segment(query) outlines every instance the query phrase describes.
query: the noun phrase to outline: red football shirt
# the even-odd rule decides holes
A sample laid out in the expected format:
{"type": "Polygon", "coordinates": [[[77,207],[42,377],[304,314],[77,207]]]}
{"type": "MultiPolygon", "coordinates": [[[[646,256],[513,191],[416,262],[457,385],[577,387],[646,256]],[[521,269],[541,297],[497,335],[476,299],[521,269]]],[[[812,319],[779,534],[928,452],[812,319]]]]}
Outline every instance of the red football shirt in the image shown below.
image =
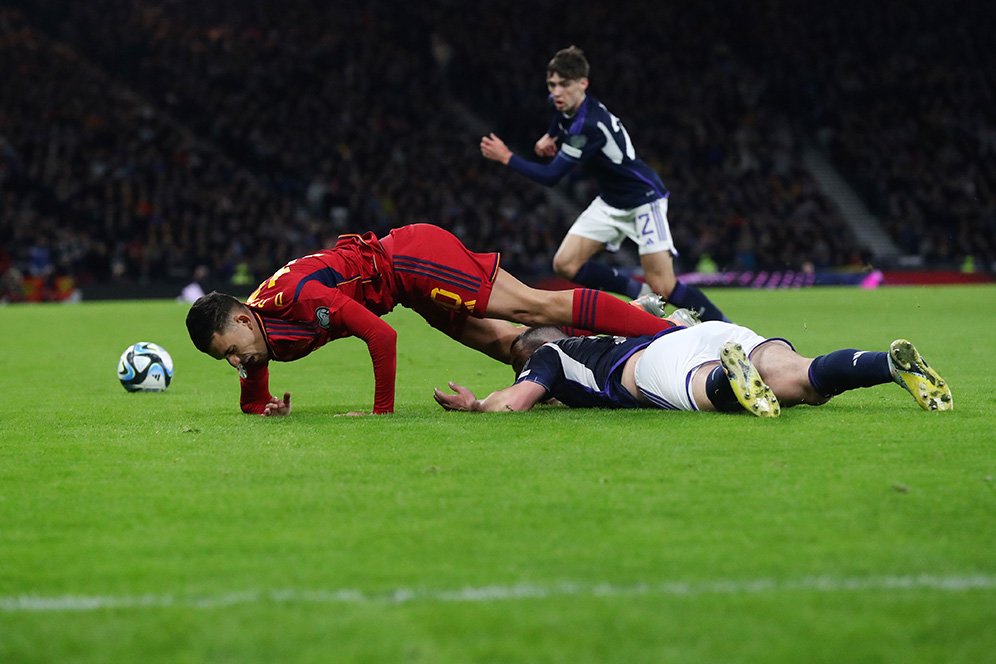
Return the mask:
{"type": "MultiPolygon", "coordinates": [[[[373,362],[375,378],[374,413],[393,413],[396,369],[396,332],[378,317],[391,311],[395,304],[390,283],[390,259],[373,233],[341,236],[333,249],[319,251],[291,261],[277,271],[251,294],[246,303],[256,316],[273,361],[287,362],[304,357],[332,340],[355,335],[366,342],[373,362]]],[[[261,413],[270,398],[267,365],[246,368],[246,377],[241,380],[241,405],[244,412],[261,413]]]]}

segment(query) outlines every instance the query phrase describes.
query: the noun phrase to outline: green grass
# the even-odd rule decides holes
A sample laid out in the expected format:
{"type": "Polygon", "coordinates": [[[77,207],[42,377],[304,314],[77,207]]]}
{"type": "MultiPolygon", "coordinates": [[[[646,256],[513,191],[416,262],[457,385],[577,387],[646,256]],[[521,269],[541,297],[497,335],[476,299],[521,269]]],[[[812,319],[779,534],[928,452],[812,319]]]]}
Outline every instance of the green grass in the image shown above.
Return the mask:
{"type": "Polygon", "coordinates": [[[241,415],[235,371],[196,352],[185,337],[183,306],[170,302],[88,303],[75,306],[12,306],[0,309],[0,662],[693,662],[981,662],[996,653],[996,399],[993,392],[995,287],[972,287],[713,292],[723,309],[764,335],[788,337],[807,356],[844,347],[883,350],[894,337],[908,336],[954,388],[954,413],[924,413],[903,390],[891,385],[844,394],[823,408],[789,408],[777,421],[713,414],[542,409],[521,415],[445,413],[431,400],[431,389],[453,379],[483,393],[509,383],[510,370],[451,342],[404,309],[386,319],[399,330],[398,413],[392,417],[346,418],[335,414],[370,408],[373,389],[369,357],[356,339],[336,341],[305,360],[271,369],[271,388],[295,393],[291,418],[269,419],[241,415]],[[171,351],[177,367],[174,384],[165,394],[126,394],[113,374],[119,352],[138,340],[156,341],[171,351]]]}

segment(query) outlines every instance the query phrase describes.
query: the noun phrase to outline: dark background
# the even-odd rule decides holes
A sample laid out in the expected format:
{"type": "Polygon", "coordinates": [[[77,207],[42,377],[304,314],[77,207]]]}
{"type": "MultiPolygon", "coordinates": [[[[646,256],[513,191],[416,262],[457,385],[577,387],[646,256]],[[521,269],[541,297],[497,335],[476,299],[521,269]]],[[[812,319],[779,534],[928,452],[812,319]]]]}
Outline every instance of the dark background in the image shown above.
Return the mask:
{"type": "MultiPolygon", "coordinates": [[[[544,189],[479,156],[480,132],[494,130],[526,157],[549,123],[544,66],[556,50],[574,44],[585,50],[592,66],[590,90],[624,121],[640,156],[658,170],[671,192],[669,215],[683,271],[694,271],[706,254],[723,270],[866,270],[872,261],[799,161],[803,146],[818,146],[860,195],[898,246],[924,268],[994,271],[996,267],[996,115],[993,10],[983,3],[909,1],[838,2],[829,7],[775,0],[755,3],[419,2],[328,3],[309,0],[253,1],[37,0],[0,3],[0,267],[6,299],[56,299],[76,285],[91,293],[137,284],[172,295],[204,265],[203,282],[247,289],[288,260],[327,244],[340,232],[385,231],[408,222],[429,221],[455,231],[473,250],[501,250],[504,267],[525,280],[543,277],[574,213],[549,204],[544,189]]],[[[581,208],[595,195],[583,177],[573,177],[557,189],[581,208]]]]}

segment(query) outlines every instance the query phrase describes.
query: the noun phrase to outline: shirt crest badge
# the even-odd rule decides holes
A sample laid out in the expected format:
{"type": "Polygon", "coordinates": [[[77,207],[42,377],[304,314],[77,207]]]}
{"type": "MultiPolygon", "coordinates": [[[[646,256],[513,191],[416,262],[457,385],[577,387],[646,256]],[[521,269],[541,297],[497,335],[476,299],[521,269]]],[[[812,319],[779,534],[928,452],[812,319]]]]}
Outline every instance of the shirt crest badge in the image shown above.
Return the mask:
{"type": "Polygon", "coordinates": [[[317,323],[321,328],[326,329],[330,328],[330,313],[328,307],[318,307],[315,311],[315,316],[317,323]]]}

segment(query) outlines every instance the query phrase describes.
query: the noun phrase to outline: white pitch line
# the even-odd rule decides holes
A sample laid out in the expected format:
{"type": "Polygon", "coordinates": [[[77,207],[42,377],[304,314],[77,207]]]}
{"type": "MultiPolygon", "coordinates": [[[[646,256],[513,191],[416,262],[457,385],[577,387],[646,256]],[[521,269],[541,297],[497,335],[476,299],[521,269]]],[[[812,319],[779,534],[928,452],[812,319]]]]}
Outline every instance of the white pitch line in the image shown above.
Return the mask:
{"type": "Polygon", "coordinates": [[[103,596],[64,595],[58,596],[23,595],[0,598],[0,612],[11,613],[54,612],[84,612],[102,610],[175,608],[214,609],[251,604],[294,604],[349,605],[372,604],[398,605],[418,602],[439,603],[482,603],[567,597],[600,597],[660,596],[691,597],[707,595],[741,595],[798,592],[841,593],[876,591],[932,590],[947,592],[960,592],[996,589],[996,576],[986,574],[954,575],[922,575],[855,577],[812,576],[789,579],[764,578],[748,580],[682,581],[628,584],[561,582],[549,584],[523,584],[437,589],[400,588],[381,592],[370,592],[352,589],[324,590],[290,589],[240,591],[207,595],[186,595],[158,594],[103,596]]]}

